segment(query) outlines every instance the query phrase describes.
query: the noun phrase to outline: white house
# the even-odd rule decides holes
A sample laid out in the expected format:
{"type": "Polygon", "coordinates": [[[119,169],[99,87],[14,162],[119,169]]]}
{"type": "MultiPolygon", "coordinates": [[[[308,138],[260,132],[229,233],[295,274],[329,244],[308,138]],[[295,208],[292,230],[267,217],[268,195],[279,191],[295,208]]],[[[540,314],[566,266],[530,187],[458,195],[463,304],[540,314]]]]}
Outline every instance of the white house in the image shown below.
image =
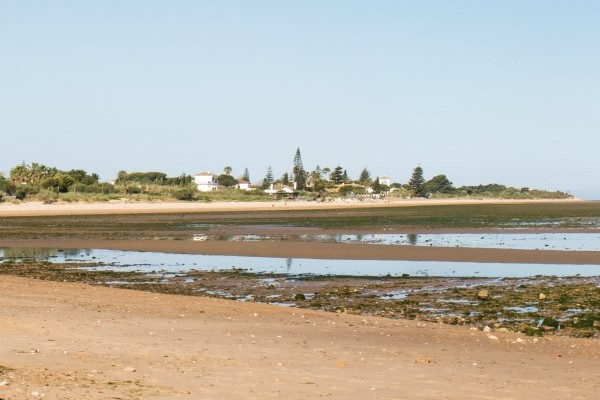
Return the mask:
{"type": "Polygon", "coordinates": [[[249,182],[243,179],[239,179],[238,182],[237,188],[241,190],[245,190],[247,191],[252,190],[252,189],[249,182]]]}
{"type": "Polygon", "coordinates": [[[281,184],[275,184],[271,183],[269,189],[266,189],[264,192],[270,195],[281,194],[285,194],[290,195],[294,193],[295,191],[292,187],[281,184]]]}
{"type": "Polygon", "coordinates": [[[217,176],[209,171],[204,172],[200,172],[194,176],[194,180],[197,185],[198,190],[204,192],[215,191],[218,189],[217,176]]]}
{"type": "Polygon", "coordinates": [[[385,175],[379,177],[379,184],[382,185],[391,186],[391,179],[389,176],[385,175]]]}

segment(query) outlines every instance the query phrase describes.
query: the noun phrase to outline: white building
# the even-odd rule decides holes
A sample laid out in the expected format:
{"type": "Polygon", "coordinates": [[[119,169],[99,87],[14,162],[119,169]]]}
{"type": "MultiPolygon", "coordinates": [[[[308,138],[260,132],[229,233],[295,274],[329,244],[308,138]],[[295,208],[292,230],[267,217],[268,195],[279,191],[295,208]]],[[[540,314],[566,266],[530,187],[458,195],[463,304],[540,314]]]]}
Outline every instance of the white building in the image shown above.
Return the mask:
{"type": "Polygon", "coordinates": [[[392,182],[390,177],[386,175],[382,175],[384,176],[379,177],[379,184],[382,185],[391,186],[392,182]]]}
{"type": "Polygon", "coordinates": [[[294,193],[296,191],[291,187],[286,185],[280,184],[275,184],[271,183],[269,189],[266,189],[264,192],[270,195],[280,194],[281,195],[290,195],[294,193]]]}
{"type": "Polygon", "coordinates": [[[247,191],[252,190],[250,183],[250,182],[247,181],[243,179],[239,179],[238,183],[237,188],[241,190],[245,190],[247,191]]]}
{"type": "Polygon", "coordinates": [[[204,172],[200,172],[194,176],[194,180],[197,185],[198,190],[204,192],[215,191],[218,189],[217,176],[209,171],[204,172]]]}

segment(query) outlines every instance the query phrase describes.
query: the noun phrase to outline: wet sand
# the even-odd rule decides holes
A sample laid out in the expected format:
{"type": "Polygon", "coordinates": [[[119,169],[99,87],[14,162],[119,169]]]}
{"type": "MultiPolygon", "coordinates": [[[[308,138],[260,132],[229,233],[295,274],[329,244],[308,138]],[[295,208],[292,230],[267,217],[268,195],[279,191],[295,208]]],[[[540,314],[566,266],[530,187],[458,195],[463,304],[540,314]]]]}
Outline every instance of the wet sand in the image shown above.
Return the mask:
{"type": "Polygon", "coordinates": [[[288,258],[391,260],[428,261],[458,261],[481,262],[517,263],[570,264],[587,264],[596,265],[600,264],[600,252],[592,251],[569,251],[455,248],[412,246],[334,243],[281,241],[257,241],[253,242],[208,240],[203,242],[196,241],[138,240],[115,240],[41,239],[13,239],[9,240],[0,240],[0,247],[42,247],[72,249],[104,249],[161,252],[187,254],[256,256],[265,257],[288,258]]]}

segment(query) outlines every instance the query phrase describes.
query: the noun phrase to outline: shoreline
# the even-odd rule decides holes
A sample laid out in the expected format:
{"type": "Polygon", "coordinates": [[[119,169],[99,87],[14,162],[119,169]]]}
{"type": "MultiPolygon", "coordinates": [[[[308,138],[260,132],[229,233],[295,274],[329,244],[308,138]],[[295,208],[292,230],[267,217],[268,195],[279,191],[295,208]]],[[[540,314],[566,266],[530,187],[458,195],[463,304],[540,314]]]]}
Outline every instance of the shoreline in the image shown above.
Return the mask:
{"type": "Polygon", "coordinates": [[[537,200],[474,199],[391,199],[367,201],[356,201],[344,200],[327,202],[305,201],[292,200],[288,201],[278,200],[263,202],[214,202],[210,203],[188,202],[128,202],[124,201],[114,202],[82,202],[72,203],[60,202],[49,204],[41,202],[25,202],[17,204],[9,203],[0,203],[0,217],[21,216],[41,216],[127,214],[176,213],[193,213],[235,211],[304,210],[321,210],[347,208],[367,208],[400,207],[453,205],[496,204],[534,204],[555,203],[559,204],[585,202],[584,200],[575,199],[547,200],[543,199],[537,200]]]}

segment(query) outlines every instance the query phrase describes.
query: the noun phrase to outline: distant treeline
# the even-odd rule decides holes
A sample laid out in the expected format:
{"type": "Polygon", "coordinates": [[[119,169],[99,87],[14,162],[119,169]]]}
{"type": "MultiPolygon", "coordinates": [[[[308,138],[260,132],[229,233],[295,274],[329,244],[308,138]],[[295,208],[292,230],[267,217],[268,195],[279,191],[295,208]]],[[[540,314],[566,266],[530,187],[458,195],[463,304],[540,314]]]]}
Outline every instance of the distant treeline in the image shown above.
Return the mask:
{"type": "Polygon", "coordinates": [[[116,195],[118,198],[122,195],[146,193],[160,196],[164,194],[169,197],[175,197],[181,194],[172,188],[175,187],[181,189],[185,188],[186,194],[182,197],[187,198],[191,188],[192,179],[190,175],[183,174],[177,177],[169,177],[161,172],[140,172],[128,173],[124,171],[119,172],[116,180],[112,183],[100,183],[98,173],[89,173],[81,169],[74,169],[67,171],[37,163],[26,164],[24,163],[12,168],[8,177],[0,172],[0,196],[12,196],[19,200],[29,197],[36,197],[42,200],[50,201],[57,199],[60,194],[79,194],[116,195]],[[163,187],[157,190],[156,186],[163,187]]]}
{"type": "Polygon", "coordinates": [[[167,174],[160,172],[133,172],[129,173],[125,171],[120,171],[114,184],[122,184],[133,183],[142,184],[171,185],[176,185],[183,186],[191,184],[193,179],[191,175],[183,174],[177,177],[168,177],[167,174]]]}
{"type": "MultiPolygon", "coordinates": [[[[80,169],[73,169],[66,171],[36,163],[27,164],[23,163],[12,168],[8,177],[0,172],[0,201],[5,196],[11,196],[19,200],[30,197],[49,202],[57,200],[75,201],[83,199],[101,200],[116,199],[126,196],[145,195],[147,199],[164,198],[172,198],[182,200],[200,200],[223,199],[234,196],[235,200],[248,199],[256,200],[265,195],[264,191],[274,185],[278,187],[292,186],[296,188],[294,196],[304,196],[323,200],[329,197],[346,197],[389,196],[406,198],[415,197],[431,198],[474,197],[518,199],[560,199],[573,197],[570,194],[558,191],[535,190],[526,187],[514,188],[499,184],[454,187],[452,182],[444,174],[425,180],[421,166],[415,167],[408,183],[391,183],[388,177],[372,178],[368,168],[363,168],[358,179],[352,180],[340,165],[333,169],[316,167],[314,171],[307,172],[302,168],[300,154],[298,149],[295,159],[296,168],[292,174],[284,173],[281,178],[276,180],[270,167],[260,185],[256,185],[251,192],[235,189],[239,180],[231,175],[231,167],[227,166],[217,180],[222,190],[217,193],[200,193],[195,185],[193,177],[185,173],[172,178],[161,172],[132,172],[120,171],[113,183],[99,183],[99,175],[80,169]]],[[[247,168],[240,178],[249,181],[249,174],[247,168]]]]}

